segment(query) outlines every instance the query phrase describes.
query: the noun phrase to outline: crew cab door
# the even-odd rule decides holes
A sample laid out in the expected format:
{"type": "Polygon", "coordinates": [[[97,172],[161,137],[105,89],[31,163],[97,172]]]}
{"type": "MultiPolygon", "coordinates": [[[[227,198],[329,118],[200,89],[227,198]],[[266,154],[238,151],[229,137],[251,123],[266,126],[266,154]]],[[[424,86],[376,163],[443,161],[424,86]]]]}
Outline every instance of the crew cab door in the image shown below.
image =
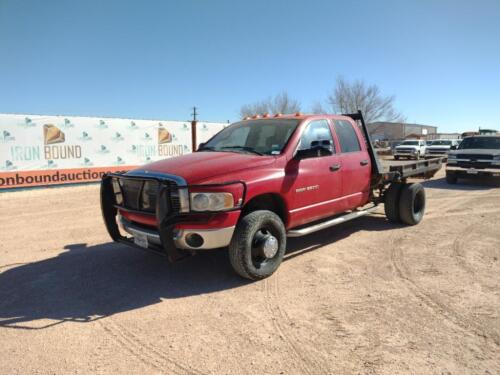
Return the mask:
{"type": "Polygon", "coordinates": [[[358,126],[353,122],[346,120],[333,120],[334,130],[339,142],[340,150],[340,160],[342,167],[342,193],[342,209],[347,210],[355,208],[366,203],[369,197],[371,177],[371,160],[367,148],[365,140],[358,126]]]}
{"type": "Polygon", "coordinates": [[[313,120],[305,125],[295,152],[295,157],[289,161],[285,169],[285,183],[287,194],[291,195],[289,223],[291,227],[296,226],[338,213],[338,201],[342,193],[341,159],[337,153],[330,126],[327,120],[313,120]],[[309,157],[298,157],[300,150],[310,149],[313,142],[329,143],[331,153],[309,157]]]}

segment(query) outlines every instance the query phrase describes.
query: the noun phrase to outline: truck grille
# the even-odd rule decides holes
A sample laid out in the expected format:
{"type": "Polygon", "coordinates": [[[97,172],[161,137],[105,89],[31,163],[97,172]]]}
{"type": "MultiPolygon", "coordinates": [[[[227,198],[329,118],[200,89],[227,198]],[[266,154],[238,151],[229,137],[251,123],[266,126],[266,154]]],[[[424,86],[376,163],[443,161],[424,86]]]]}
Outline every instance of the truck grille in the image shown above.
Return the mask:
{"type": "MultiPolygon", "coordinates": [[[[160,184],[157,180],[150,179],[124,178],[114,178],[113,185],[117,205],[126,209],[148,213],[156,213],[156,205],[160,184]]],[[[174,181],[163,181],[162,183],[167,185],[167,195],[169,199],[169,214],[179,213],[180,209],[180,204],[177,185],[174,181]]]]}
{"type": "Polygon", "coordinates": [[[415,150],[411,148],[399,148],[395,150],[397,151],[395,152],[402,153],[410,153],[415,150]]]}
{"type": "Polygon", "coordinates": [[[457,154],[457,158],[459,159],[478,160],[489,160],[493,159],[493,155],[483,154],[457,154]]]}
{"type": "Polygon", "coordinates": [[[445,148],[444,148],[442,149],[430,149],[429,148],[428,153],[433,154],[444,154],[448,152],[450,150],[445,148]]]}

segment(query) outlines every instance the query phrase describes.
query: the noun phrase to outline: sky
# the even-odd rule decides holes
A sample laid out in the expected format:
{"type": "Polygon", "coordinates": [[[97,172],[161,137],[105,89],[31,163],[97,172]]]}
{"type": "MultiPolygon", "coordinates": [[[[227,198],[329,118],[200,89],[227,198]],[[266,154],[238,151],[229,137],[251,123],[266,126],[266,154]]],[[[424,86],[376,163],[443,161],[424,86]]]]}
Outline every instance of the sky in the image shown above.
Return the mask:
{"type": "Polygon", "coordinates": [[[475,130],[480,127],[500,129],[500,0],[380,0],[352,1],[194,0],[172,1],[87,0],[76,1],[0,0],[0,113],[97,116],[173,120],[189,120],[193,105],[197,105],[201,120],[210,121],[238,121],[240,107],[284,91],[301,102],[305,113],[317,102],[325,102],[339,76],[352,80],[359,79],[378,85],[384,95],[396,95],[395,107],[405,115],[408,122],[435,125],[440,132],[475,130]]]}

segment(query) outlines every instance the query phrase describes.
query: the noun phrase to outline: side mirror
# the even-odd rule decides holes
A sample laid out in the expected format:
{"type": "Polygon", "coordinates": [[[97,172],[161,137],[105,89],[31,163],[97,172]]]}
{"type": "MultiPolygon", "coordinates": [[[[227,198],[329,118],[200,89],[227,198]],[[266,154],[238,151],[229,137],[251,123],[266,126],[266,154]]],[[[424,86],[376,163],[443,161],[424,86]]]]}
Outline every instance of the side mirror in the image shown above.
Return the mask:
{"type": "Polygon", "coordinates": [[[198,150],[204,147],[206,143],[204,142],[203,142],[199,144],[197,150],[198,150]]]}
{"type": "Polygon", "coordinates": [[[450,148],[450,150],[455,150],[459,147],[456,145],[452,145],[450,148]]]}
{"type": "Polygon", "coordinates": [[[320,140],[318,141],[312,141],[310,147],[311,148],[306,149],[298,150],[295,156],[296,159],[303,159],[324,156],[332,155],[333,153],[332,140],[320,140]]]}

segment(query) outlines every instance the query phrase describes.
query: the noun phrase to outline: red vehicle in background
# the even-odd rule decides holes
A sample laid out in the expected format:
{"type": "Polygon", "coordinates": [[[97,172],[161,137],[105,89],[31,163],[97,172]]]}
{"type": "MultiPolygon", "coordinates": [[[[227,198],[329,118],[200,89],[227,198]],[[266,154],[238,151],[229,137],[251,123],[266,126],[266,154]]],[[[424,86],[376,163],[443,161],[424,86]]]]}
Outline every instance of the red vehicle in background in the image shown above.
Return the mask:
{"type": "Polygon", "coordinates": [[[361,112],[347,115],[295,115],[255,116],[229,126],[204,144],[194,153],[153,163],[123,174],[108,174],[102,179],[101,204],[105,223],[113,240],[165,253],[173,261],[203,250],[228,247],[231,264],[236,272],[243,277],[255,280],[270,276],[279,266],[285,253],[287,237],[302,236],[364,215],[384,204],[387,218],[391,221],[413,225],[421,222],[425,209],[425,193],[422,185],[405,183],[409,176],[432,176],[441,166],[441,159],[399,163],[384,170],[373,149],[361,112]]]}

